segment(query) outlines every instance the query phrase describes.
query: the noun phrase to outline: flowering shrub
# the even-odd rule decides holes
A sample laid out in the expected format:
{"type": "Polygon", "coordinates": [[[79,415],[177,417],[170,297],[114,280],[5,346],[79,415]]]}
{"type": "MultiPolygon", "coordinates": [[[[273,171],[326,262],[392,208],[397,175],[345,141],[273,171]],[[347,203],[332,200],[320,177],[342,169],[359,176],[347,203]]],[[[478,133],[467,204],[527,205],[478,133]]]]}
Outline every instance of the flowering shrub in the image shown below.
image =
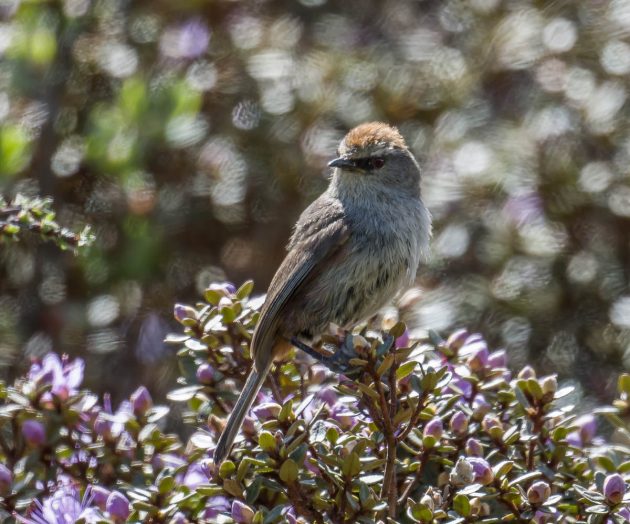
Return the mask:
{"type": "Polygon", "coordinates": [[[211,285],[203,302],[194,306],[176,305],[175,314],[184,331],[167,339],[177,347],[181,370],[180,385],[167,399],[183,406],[183,421],[194,429],[188,439],[164,431],[167,407],[155,404],[144,385],[118,406],[81,388],[84,362],[51,354],[33,363],[28,374],[11,385],[0,384],[0,519],[13,515],[19,522],[38,523],[84,522],[233,522],[237,523],[314,522],[493,522],[512,521],[555,522],[626,522],[630,517],[630,496],[626,480],[630,476],[629,429],[630,375],[621,375],[614,404],[578,418],[570,387],[561,387],[554,376],[538,376],[530,366],[512,374],[503,351],[490,351],[480,335],[459,330],[445,340],[433,333],[415,340],[400,321],[376,319],[349,334],[332,329],[315,349],[323,353],[334,348],[345,360],[322,357],[331,367],[343,368],[339,375],[297,351],[274,367],[227,462],[215,467],[212,461],[213,446],[250,366],[249,344],[262,299],[249,297],[253,285],[247,283],[237,290],[230,284],[211,285]]]}

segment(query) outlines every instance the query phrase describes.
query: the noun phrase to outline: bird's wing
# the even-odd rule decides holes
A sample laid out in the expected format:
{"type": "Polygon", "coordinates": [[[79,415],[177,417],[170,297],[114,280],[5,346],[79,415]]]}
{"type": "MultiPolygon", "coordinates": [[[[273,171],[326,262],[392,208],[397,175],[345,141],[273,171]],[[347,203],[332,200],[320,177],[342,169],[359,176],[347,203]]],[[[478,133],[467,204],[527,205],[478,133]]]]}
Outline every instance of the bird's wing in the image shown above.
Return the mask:
{"type": "Polygon", "coordinates": [[[256,369],[260,369],[266,365],[271,355],[279,324],[284,312],[294,296],[300,292],[310,277],[321,273],[325,267],[329,266],[343,248],[349,236],[348,228],[343,213],[331,210],[324,218],[313,222],[308,221],[309,214],[305,212],[301,221],[297,224],[295,233],[290,244],[290,250],[274,276],[253,337],[252,346],[256,369]]]}

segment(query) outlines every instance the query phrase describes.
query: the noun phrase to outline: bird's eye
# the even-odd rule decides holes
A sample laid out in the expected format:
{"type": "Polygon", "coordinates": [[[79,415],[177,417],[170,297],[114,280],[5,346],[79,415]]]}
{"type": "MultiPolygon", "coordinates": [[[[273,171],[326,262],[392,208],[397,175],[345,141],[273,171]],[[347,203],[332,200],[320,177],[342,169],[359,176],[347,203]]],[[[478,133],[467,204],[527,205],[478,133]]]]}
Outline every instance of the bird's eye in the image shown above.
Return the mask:
{"type": "Polygon", "coordinates": [[[379,169],[383,167],[385,163],[385,160],[382,158],[378,157],[371,160],[371,167],[376,168],[374,169],[379,169]]]}

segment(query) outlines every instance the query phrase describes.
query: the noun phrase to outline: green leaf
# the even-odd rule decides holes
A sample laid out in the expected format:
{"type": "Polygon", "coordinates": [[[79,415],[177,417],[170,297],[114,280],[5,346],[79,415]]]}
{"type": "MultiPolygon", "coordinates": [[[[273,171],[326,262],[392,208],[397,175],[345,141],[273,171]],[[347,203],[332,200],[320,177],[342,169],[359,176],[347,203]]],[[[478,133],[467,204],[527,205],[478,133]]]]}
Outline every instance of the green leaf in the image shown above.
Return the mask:
{"type": "Polygon", "coordinates": [[[197,392],[203,389],[203,387],[198,385],[188,386],[176,389],[172,391],[167,394],[167,399],[174,402],[180,402],[187,401],[193,398],[197,392]]]}
{"type": "Polygon", "coordinates": [[[619,376],[618,381],[617,388],[619,393],[621,393],[630,394],[630,374],[626,373],[624,373],[619,376]]]}
{"type": "Polygon", "coordinates": [[[294,484],[298,477],[298,467],[296,463],[291,459],[286,459],[283,463],[280,469],[279,474],[280,479],[286,484],[294,484]]]}
{"type": "Polygon", "coordinates": [[[241,286],[236,292],[236,297],[240,300],[242,300],[246,298],[250,295],[253,290],[254,286],[254,282],[253,280],[249,280],[244,283],[241,286]]]}
{"type": "Polygon", "coordinates": [[[464,517],[470,516],[471,508],[469,500],[467,496],[461,494],[457,494],[453,500],[453,508],[456,512],[464,517]]]}
{"type": "Polygon", "coordinates": [[[356,452],[352,451],[343,461],[342,466],[342,473],[348,478],[352,478],[356,476],[361,470],[361,465],[359,457],[356,452]]]}
{"type": "Polygon", "coordinates": [[[415,369],[417,365],[417,361],[410,361],[403,364],[396,370],[396,376],[397,380],[401,380],[411,374],[415,369]]]}
{"type": "Polygon", "coordinates": [[[399,321],[389,330],[389,334],[395,339],[396,339],[403,335],[406,329],[406,326],[404,322],[400,321],[399,321]]]}
{"type": "Polygon", "coordinates": [[[236,470],[236,465],[230,460],[226,460],[219,466],[219,474],[221,478],[225,479],[231,476],[236,470]]]}
{"type": "Polygon", "coordinates": [[[391,353],[386,356],[385,357],[382,362],[379,366],[376,371],[377,375],[380,376],[387,372],[395,362],[395,356],[391,353]]]}
{"type": "Polygon", "coordinates": [[[274,436],[270,432],[266,431],[262,431],[259,436],[258,441],[259,445],[264,451],[269,452],[275,451],[276,447],[276,441],[274,436]]]}

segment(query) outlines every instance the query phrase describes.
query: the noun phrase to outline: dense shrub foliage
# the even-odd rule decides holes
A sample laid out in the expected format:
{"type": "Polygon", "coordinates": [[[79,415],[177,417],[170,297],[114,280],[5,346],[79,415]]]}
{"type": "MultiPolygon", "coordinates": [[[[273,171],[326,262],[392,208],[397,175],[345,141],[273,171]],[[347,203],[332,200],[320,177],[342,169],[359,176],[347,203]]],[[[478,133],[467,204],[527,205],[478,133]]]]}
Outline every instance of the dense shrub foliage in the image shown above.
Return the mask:
{"type": "Polygon", "coordinates": [[[214,443],[250,365],[249,344],[262,299],[249,297],[253,286],[250,281],[237,290],[230,284],[215,284],[206,289],[205,300],[193,306],[177,305],[173,313],[183,328],[167,340],[177,347],[181,373],[178,387],[167,396],[191,431],[188,439],[163,431],[168,407],[155,404],[144,385],[118,406],[81,388],[84,362],[51,353],[33,362],[28,373],[11,384],[0,384],[0,505],[4,517],[14,514],[20,522],[59,524],[63,522],[232,522],[241,523],[310,522],[526,522],[626,522],[630,515],[630,495],[626,495],[630,463],[630,436],[627,417],[630,406],[630,375],[620,375],[615,403],[587,414],[579,414],[571,387],[565,387],[552,375],[539,377],[529,365],[515,374],[508,369],[505,351],[490,351],[482,336],[457,330],[445,340],[433,333],[414,341],[393,310],[348,334],[334,328],[322,339],[320,352],[335,350],[345,357],[335,362],[346,370],[340,375],[296,352],[274,368],[229,459],[217,468],[211,460],[214,443]]]}
{"type": "Polygon", "coordinates": [[[170,327],[159,317],[176,301],[192,302],[213,280],[254,278],[261,293],[281,259],[290,228],[300,211],[325,188],[324,169],[344,133],[359,122],[379,118],[398,126],[424,168],[423,195],[436,221],[433,254],[420,276],[425,295],[414,316],[414,325],[447,331],[463,325],[484,333],[493,345],[505,347],[519,366],[531,360],[582,382],[586,391],[608,398],[614,388],[609,376],[630,358],[630,296],[627,271],[630,236],[630,49],[630,1],[440,0],[269,0],[252,2],[144,0],[61,0],[56,2],[0,1],[0,193],[54,196],[61,223],[74,230],[92,223],[100,241],[78,261],[48,252],[45,246],[0,258],[0,376],[16,376],[27,357],[61,347],[90,354],[86,383],[122,395],[130,393],[134,375],[153,370],[145,379],[164,388],[172,377],[154,362],[172,355],[156,348],[170,327]]]}

